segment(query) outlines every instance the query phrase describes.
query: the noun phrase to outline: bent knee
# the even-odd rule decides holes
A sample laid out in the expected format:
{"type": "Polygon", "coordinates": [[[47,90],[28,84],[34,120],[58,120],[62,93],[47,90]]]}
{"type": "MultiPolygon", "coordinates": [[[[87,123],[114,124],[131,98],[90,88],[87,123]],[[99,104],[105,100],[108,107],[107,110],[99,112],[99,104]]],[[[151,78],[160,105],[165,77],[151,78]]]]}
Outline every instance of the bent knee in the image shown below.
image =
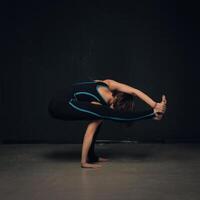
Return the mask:
{"type": "Polygon", "coordinates": [[[104,121],[102,120],[96,120],[97,123],[100,124],[104,121]]]}

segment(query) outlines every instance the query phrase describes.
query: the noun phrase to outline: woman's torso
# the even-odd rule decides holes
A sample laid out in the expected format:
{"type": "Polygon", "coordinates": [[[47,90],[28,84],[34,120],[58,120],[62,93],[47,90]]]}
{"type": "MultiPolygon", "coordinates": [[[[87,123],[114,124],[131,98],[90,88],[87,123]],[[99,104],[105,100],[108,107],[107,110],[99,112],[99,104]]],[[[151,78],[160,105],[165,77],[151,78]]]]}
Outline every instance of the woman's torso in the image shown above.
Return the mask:
{"type": "Polygon", "coordinates": [[[93,81],[89,81],[87,82],[77,82],[71,85],[70,87],[66,87],[58,90],[52,98],[51,103],[52,104],[56,105],[58,104],[62,104],[68,102],[72,99],[75,99],[79,101],[85,101],[97,104],[108,105],[109,99],[109,97],[111,93],[107,84],[102,81],[97,81],[99,82],[93,81]]]}
{"type": "Polygon", "coordinates": [[[90,81],[88,82],[78,82],[72,85],[71,98],[74,98],[80,101],[86,101],[104,105],[108,105],[108,101],[109,99],[107,95],[110,91],[109,90],[109,86],[105,83],[102,81],[90,81]]]}

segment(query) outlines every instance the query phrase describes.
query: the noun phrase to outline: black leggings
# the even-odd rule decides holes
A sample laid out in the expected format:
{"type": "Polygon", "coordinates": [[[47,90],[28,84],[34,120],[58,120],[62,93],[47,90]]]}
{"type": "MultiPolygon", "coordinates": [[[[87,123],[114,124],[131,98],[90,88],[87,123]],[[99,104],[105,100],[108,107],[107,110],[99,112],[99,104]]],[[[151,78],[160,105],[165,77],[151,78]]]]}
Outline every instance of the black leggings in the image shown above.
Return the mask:
{"type": "Polygon", "coordinates": [[[71,120],[96,120],[100,119],[107,120],[111,120],[117,122],[132,122],[141,120],[145,119],[149,119],[155,117],[155,114],[153,109],[146,110],[142,111],[132,112],[131,111],[125,112],[119,111],[112,109],[108,106],[104,105],[93,104],[89,102],[83,101],[79,101],[73,98],[71,94],[67,96],[62,93],[61,94],[54,96],[51,100],[48,106],[48,110],[50,114],[53,118],[55,118],[68,121],[71,120]]]}

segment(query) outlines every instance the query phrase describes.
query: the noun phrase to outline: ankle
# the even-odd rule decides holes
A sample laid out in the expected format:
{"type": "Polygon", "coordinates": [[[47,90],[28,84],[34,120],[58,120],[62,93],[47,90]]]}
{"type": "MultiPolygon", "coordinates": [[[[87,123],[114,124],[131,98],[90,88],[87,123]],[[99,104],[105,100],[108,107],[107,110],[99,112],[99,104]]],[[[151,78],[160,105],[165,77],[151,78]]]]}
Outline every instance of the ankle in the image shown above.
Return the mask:
{"type": "Polygon", "coordinates": [[[80,163],[83,164],[87,163],[87,160],[81,160],[80,163]]]}

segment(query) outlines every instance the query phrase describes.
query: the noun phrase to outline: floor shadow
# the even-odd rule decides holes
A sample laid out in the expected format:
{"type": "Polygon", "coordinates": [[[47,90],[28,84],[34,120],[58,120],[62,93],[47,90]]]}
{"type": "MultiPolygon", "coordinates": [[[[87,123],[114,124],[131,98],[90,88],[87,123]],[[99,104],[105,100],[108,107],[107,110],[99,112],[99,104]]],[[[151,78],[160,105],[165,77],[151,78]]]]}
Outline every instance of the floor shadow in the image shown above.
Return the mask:
{"type": "MultiPolygon", "coordinates": [[[[165,161],[183,161],[196,160],[199,154],[199,151],[195,151],[191,148],[185,149],[184,146],[173,148],[168,146],[166,147],[149,145],[147,146],[141,145],[139,146],[113,146],[97,147],[96,150],[96,154],[99,156],[105,157],[111,160],[119,160],[123,159],[140,161],[152,161],[156,162],[165,161]]],[[[56,149],[49,151],[48,153],[42,154],[42,157],[49,160],[54,160],[62,162],[67,161],[80,161],[81,157],[81,150],[79,149],[63,150],[54,150],[56,149]]]]}
{"type": "MultiPolygon", "coordinates": [[[[154,156],[155,158],[155,153],[153,150],[141,148],[129,148],[131,149],[125,148],[118,148],[111,146],[106,146],[105,148],[99,147],[96,148],[96,155],[111,159],[112,160],[122,159],[141,160],[145,160],[152,159],[154,156]]],[[[45,159],[51,160],[62,161],[60,162],[67,161],[80,161],[81,157],[81,150],[74,149],[72,150],[53,150],[49,152],[42,155],[45,159]]]]}
{"type": "MultiPolygon", "coordinates": [[[[48,160],[61,161],[59,162],[72,161],[80,161],[81,157],[81,152],[73,151],[54,151],[44,154],[42,154],[42,157],[48,160]]],[[[124,158],[125,159],[129,158],[136,159],[141,158],[139,159],[144,159],[149,156],[143,154],[139,154],[131,155],[124,152],[125,153],[118,154],[120,153],[111,152],[107,152],[97,151],[96,155],[112,159],[120,159],[124,158]]]]}
{"type": "Polygon", "coordinates": [[[55,151],[54,149],[54,151],[41,155],[46,159],[54,160],[62,162],[65,161],[79,161],[81,156],[80,152],[76,151],[55,151]]]}

